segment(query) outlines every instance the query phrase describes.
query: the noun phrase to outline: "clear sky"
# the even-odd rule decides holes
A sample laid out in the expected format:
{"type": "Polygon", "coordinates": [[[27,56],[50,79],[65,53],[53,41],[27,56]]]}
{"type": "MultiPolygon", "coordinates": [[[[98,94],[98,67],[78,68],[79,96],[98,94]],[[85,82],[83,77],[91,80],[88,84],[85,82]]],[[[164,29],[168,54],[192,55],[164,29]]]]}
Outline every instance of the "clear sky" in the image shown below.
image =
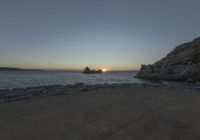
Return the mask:
{"type": "Polygon", "coordinates": [[[176,46],[183,42],[190,41],[194,38],[200,36],[200,0],[0,0],[0,66],[29,68],[76,69],[82,69],[86,66],[97,68],[105,68],[113,70],[130,70],[139,69],[141,64],[153,63],[164,56],[176,46]]]}

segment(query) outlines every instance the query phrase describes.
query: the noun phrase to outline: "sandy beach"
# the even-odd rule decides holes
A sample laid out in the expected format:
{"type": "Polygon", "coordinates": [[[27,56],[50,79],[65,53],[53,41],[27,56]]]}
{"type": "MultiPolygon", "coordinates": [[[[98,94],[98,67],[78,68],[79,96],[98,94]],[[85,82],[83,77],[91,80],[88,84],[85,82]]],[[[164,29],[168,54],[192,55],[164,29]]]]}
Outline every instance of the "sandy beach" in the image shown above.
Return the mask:
{"type": "MultiPolygon", "coordinates": [[[[0,103],[0,139],[3,140],[200,140],[200,97],[199,90],[183,89],[176,89],[169,87],[154,87],[148,86],[137,85],[133,86],[106,87],[90,90],[74,91],[67,94],[56,96],[49,96],[38,98],[39,97],[11,102],[4,102],[0,103]]],[[[59,92],[64,92],[67,90],[62,90],[59,92]]]]}

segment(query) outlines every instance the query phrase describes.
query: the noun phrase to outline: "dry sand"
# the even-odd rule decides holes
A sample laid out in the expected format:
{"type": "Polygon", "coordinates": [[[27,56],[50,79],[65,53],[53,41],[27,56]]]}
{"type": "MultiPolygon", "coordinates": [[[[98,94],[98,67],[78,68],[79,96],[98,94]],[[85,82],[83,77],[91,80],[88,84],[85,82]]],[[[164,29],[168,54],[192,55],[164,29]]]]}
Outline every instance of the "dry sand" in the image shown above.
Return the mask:
{"type": "Polygon", "coordinates": [[[80,91],[65,95],[37,98],[15,102],[5,103],[0,103],[0,140],[200,140],[200,93],[198,90],[180,89],[176,89],[164,87],[150,87],[137,86],[133,87],[103,88],[97,90],[81,93],[80,91]]]}

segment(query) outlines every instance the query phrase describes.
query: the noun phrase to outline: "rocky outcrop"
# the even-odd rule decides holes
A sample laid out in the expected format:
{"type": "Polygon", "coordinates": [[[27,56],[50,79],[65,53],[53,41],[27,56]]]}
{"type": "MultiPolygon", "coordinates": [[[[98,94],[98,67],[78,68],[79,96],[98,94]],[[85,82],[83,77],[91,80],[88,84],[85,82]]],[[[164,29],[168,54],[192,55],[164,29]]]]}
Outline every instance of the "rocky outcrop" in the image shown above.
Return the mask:
{"type": "Polygon", "coordinates": [[[188,42],[178,46],[164,58],[161,60],[151,65],[142,65],[140,71],[139,71],[137,76],[140,78],[146,79],[150,79],[169,80],[184,81],[191,82],[200,81],[200,37],[199,37],[190,42],[188,42]]]}
{"type": "Polygon", "coordinates": [[[101,69],[97,70],[92,70],[88,67],[87,66],[83,72],[83,74],[94,74],[103,73],[103,71],[101,69]]]}
{"type": "Polygon", "coordinates": [[[26,69],[18,68],[4,67],[0,67],[0,71],[43,71],[45,70],[37,69],[26,69]]]}

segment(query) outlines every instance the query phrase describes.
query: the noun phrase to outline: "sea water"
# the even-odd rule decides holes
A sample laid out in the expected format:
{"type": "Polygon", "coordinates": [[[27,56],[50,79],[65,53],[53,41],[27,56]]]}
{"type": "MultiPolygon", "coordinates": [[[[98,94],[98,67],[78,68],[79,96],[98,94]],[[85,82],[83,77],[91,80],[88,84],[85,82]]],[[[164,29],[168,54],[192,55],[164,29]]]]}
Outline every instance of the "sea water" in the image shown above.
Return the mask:
{"type": "Polygon", "coordinates": [[[10,88],[8,89],[17,88],[22,88],[40,86],[61,85],[65,85],[78,83],[82,83],[91,85],[96,84],[102,84],[106,83],[110,84],[115,83],[138,83],[142,82],[134,77],[137,73],[132,71],[120,72],[106,72],[102,74],[83,74],[79,71],[1,71],[0,74],[0,89],[5,89],[10,88]]]}
{"type": "Polygon", "coordinates": [[[66,85],[79,83],[83,83],[88,85],[101,84],[127,84],[125,83],[134,84],[146,84],[159,85],[163,85],[163,84],[172,86],[177,87],[184,86],[182,87],[193,86],[198,87],[200,86],[195,84],[189,85],[184,83],[172,82],[162,81],[148,80],[144,80],[136,78],[137,72],[133,71],[120,71],[106,72],[102,74],[83,74],[79,71],[0,71],[0,89],[8,89],[19,88],[34,87],[41,86],[62,85],[66,85]]]}

